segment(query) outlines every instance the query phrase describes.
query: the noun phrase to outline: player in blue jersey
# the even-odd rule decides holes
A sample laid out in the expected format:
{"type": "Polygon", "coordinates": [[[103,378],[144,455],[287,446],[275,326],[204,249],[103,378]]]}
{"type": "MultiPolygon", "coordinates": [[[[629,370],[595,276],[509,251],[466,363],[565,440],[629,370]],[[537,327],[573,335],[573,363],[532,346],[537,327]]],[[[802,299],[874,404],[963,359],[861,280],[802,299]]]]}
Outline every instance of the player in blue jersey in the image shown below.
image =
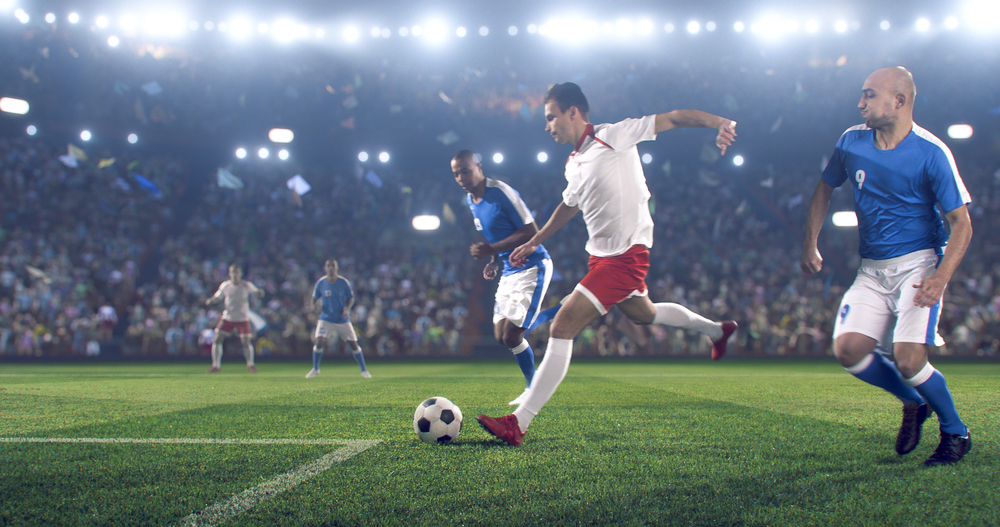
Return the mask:
{"type": "Polygon", "coordinates": [[[513,267],[509,260],[510,252],[531,238],[538,230],[531,214],[518,193],[506,183],[485,177],[474,153],[464,149],[455,155],[450,164],[456,181],[467,193],[467,203],[473,215],[476,229],[484,235],[487,241],[474,243],[470,246],[470,253],[474,258],[491,257],[483,272],[483,278],[493,280],[498,272],[502,275],[496,292],[493,318],[495,338],[511,350],[524,375],[526,388],[510,405],[519,405],[530,388],[535,369],[534,354],[524,335],[541,310],[543,300],[551,279],[552,263],[544,246],[539,246],[521,267],[513,267]]]}
{"type": "Polygon", "coordinates": [[[371,378],[371,374],[367,370],[362,351],[358,343],[356,334],[348,316],[355,299],[349,282],[338,275],[339,267],[336,259],[330,259],[325,262],[326,276],[319,279],[314,288],[313,299],[320,313],[315,333],[315,344],[313,350],[313,368],[307,373],[306,378],[313,378],[319,373],[321,359],[329,337],[345,340],[351,348],[353,356],[361,368],[361,377],[371,378]]]}
{"type": "Polygon", "coordinates": [[[972,229],[967,205],[971,200],[948,147],[936,137],[914,123],[912,115],[916,90],[911,74],[902,67],[879,69],[865,80],[859,105],[865,124],[852,127],[842,135],[814,193],[808,213],[801,265],[806,273],[820,272],[823,260],[817,244],[834,188],[849,182],[854,192],[862,262],[855,281],[844,295],[834,327],[834,353],[841,364],[853,375],[898,397],[904,405],[902,423],[897,436],[896,451],[904,456],[918,445],[922,425],[932,411],[938,415],[941,437],[939,446],[923,464],[930,466],[956,463],[972,448],[968,427],[961,421],[943,375],[928,362],[928,347],[945,344],[937,332],[943,292],[970,244],[972,229]],[[876,346],[893,351],[895,365],[875,351],[876,346]],[[950,239],[938,211],[939,205],[951,227],[950,239]]]}

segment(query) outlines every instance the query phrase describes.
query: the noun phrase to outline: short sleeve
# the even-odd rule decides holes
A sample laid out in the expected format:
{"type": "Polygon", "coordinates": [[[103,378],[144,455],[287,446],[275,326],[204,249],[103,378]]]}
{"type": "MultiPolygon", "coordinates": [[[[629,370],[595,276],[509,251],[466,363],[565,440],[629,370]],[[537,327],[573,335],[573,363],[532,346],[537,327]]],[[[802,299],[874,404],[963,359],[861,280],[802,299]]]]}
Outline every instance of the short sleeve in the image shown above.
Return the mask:
{"type": "Polygon", "coordinates": [[[846,181],[847,177],[845,162],[845,140],[847,133],[845,132],[840,138],[832,155],[827,165],[822,174],[822,179],[829,185],[835,188],[839,187],[846,181]]]}

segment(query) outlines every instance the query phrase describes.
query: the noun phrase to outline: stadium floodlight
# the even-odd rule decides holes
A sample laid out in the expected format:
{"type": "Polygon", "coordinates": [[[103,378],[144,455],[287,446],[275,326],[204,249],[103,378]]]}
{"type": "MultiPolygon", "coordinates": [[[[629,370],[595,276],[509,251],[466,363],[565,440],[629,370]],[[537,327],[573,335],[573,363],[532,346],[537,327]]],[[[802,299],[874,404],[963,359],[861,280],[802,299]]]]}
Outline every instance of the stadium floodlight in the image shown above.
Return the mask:
{"type": "Polygon", "coordinates": [[[283,128],[274,128],[269,131],[268,136],[271,141],[277,143],[291,143],[294,138],[294,134],[292,130],[283,128]]]}
{"type": "Polygon", "coordinates": [[[113,35],[108,38],[108,45],[111,47],[116,47],[119,45],[120,41],[118,37],[113,35]]]}
{"type": "Polygon", "coordinates": [[[244,159],[247,155],[247,152],[245,148],[239,147],[235,152],[236,157],[240,159],[244,159]]]}
{"type": "Polygon", "coordinates": [[[846,21],[840,20],[835,23],[834,28],[837,33],[844,33],[848,30],[848,25],[846,21]]]}
{"type": "Polygon", "coordinates": [[[743,165],[745,161],[743,156],[741,155],[737,155],[733,157],[733,164],[736,166],[741,166],[743,165]]]}
{"type": "Polygon", "coordinates": [[[136,144],[138,140],[138,136],[134,133],[130,133],[127,137],[127,141],[131,144],[136,144]]]}
{"type": "Polygon", "coordinates": [[[264,34],[268,33],[269,29],[269,28],[268,24],[264,23],[259,23],[257,26],[257,30],[259,34],[264,34]]]}
{"type": "Polygon", "coordinates": [[[386,163],[390,160],[390,156],[388,152],[382,151],[379,155],[379,159],[382,163],[386,163]]]}
{"type": "Polygon", "coordinates": [[[675,29],[675,25],[672,23],[666,23],[664,27],[664,31],[667,33],[673,33],[675,29]]]}
{"type": "Polygon", "coordinates": [[[262,159],[266,159],[269,157],[270,153],[268,149],[263,147],[258,150],[258,157],[262,159]]]}
{"type": "Polygon", "coordinates": [[[972,137],[973,133],[973,129],[971,125],[965,124],[955,124],[948,127],[947,132],[948,136],[953,139],[967,139],[972,137]]]}
{"type": "Polygon", "coordinates": [[[952,30],[956,29],[958,27],[959,23],[957,18],[953,16],[950,16],[945,19],[944,24],[947,29],[952,30]]]}
{"type": "Polygon", "coordinates": [[[884,31],[890,29],[891,25],[889,21],[887,20],[882,20],[880,24],[880,28],[884,31]]]}
{"type": "Polygon", "coordinates": [[[542,163],[545,163],[548,159],[548,154],[545,152],[539,152],[537,156],[538,161],[542,163]]]}
{"type": "Polygon", "coordinates": [[[387,28],[382,28],[382,29],[380,34],[382,38],[390,38],[392,34],[391,30],[387,28]]]}
{"type": "Polygon", "coordinates": [[[653,31],[654,25],[652,21],[648,19],[643,19],[638,22],[637,27],[639,34],[644,35],[650,35],[653,31]]]}
{"type": "Polygon", "coordinates": [[[419,37],[423,35],[423,27],[419,25],[413,25],[410,30],[411,34],[415,37],[419,37]]]}
{"type": "Polygon", "coordinates": [[[401,37],[405,37],[409,35],[409,28],[407,27],[400,27],[398,32],[401,37]]]}
{"type": "Polygon", "coordinates": [[[358,153],[358,160],[361,162],[367,162],[369,158],[368,152],[362,151],[358,153]]]}
{"type": "Polygon", "coordinates": [[[810,33],[816,33],[819,29],[819,23],[814,20],[808,20],[805,25],[806,31],[810,33]]]}
{"type": "Polygon", "coordinates": [[[916,21],[915,26],[917,30],[922,32],[930,29],[931,24],[928,18],[921,18],[916,21]]]}
{"type": "Polygon", "coordinates": [[[377,26],[373,26],[370,32],[371,36],[375,38],[380,37],[381,33],[381,29],[377,26]]]}
{"type": "Polygon", "coordinates": [[[529,34],[536,34],[538,30],[538,26],[536,25],[537,24],[531,23],[526,28],[529,34]]]}
{"type": "Polygon", "coordinates": [[[643,164],[650,164],[653,160],[653,159],[652,155],[648,153],[644,153],[641,157],[641,160],[643,164]]]}
{"type": "Polygon", "coordinates": [[[734,31],[738,33],[743,32],[745,28],[745,24],[741,21],[737,21],[734,25],[734,31]]]}
{"type": "MultiPolygon", "coordinates": [[[[326,36],[324,27],[317,27],[314,32],[315,38],[322,40],[326,36]]],[[[391,34],[391,30],[384,28],[382,31],[382,37],[388,38],[391,34]]]]}
{"type": "Polygon", "coordinates": [[[429,21],[424,29],[424,37],[430,42],[439,43],[445,40],[449,33],[447,26],[444,22],[437,20],[429,21]]]}
{"type": "Polygon", "coordinates": [[[88,130],[84,130],[80,132],[80,137],[82,141],[89,141],[92,137],[92,133],[88,130]]]}
{"type": "Polygon", "coordinates": [[[29,110],[29,104],[27,101],[20,99],[8,97],[0,98],[0,111],[18,115],[25,115],[29,110]]]}
{"type": "Polygon", "coordinates": [[[26,24],[30,21],[30,17],[24,10],[19,8],[15,11],[14,15],[22,24],[26,24]]]}
{"type": "Polygon", "coordinates": [[[699,22],[692,20],[687,25],[687,31],[691,34],[696,34],[700,31],[701,27],[699,22]]]}
{"type": "Polygon", "coordinates": [[[204,22],[203,27],[206,31],[213,31],[215,28],[215,23],[212,21],[208,21],[204,22]]]}
{"type": "Polygon", "coordinates": [[[706,23],[705,28],[706,30],[710,32],[714,31],[717,27],[716,23],[714,21],[710,21],[706,23]]]}
{"type": "Polygon", "coordinates": [[[965,14],[966,24],[978,30],[988,30],[996,34],[996,30],[1000,27],[1000,3],[995,0],[971,0],[966,3],[965,14]]]}
{"type": "Polygon", "coordinates": [[[108,18],[102,15],[97,17],[95,21],[95,25],[99,28],[105,28],[108,26],[109,22],[108,18]]]}
{"type": "MultiPolygon", "coordinates": [[[[353,26],[347,26],[342,33],[342,37],[346,42],[353,43],[357,41],[359,37],[359,32],[357,28],[353,26]]],[[[277,37],[278,29],[279,28],[275,27],[276,38],[281,38],[277,37]]]]}
{"type": "Polygon", "coordinates": [[[225,21],[222,21],[218,23],[217,27],[220,32],[228,32],[229,28],[229,23],[225,21]]]}
{"type": "Polygon", "coordinates": [[[125,15],[121,17],[119,24],[121,29],[127,33],[134,32],[136,28],[136,22],[134,18],[130,15],[125,15]]]}
{"type": "Polygon", "coordinates": [[[52,24],[56,22],[56,17],[54,13],[49,12],[45,15],[44,19],[46,23],[52,24]]]}
{"type": "Polygon", "coordinates": [[[29,136],[33,136],[37,134],[37,127],[33,125],[30,125],[26,128],[26,132],[29,136]]]}
{"type": "Polygon", "coordinates": [[[278,153],[278,158],[283,161],[288,159],[289,158],[289,154],[288,150],[284,149],[281,149],[278,153]]]}
{"type": "Polygon", "coordinates": [[[198,30],[200,28],[200,24],[197,21],[193,20],[188,23],[188,29],[193,32],[198,30]]]}
{"type": "Polygon", "coordinates": [[[856,227],[858,223],[857,217],[855,211],[837,211],[839,212],[834,212],[831,219],[834,226],[841,227],[856,227]]]}
{"type": "Polygon", "coordinates": [[[435,215],[418,215],[413,217],[411,224],[415,230],[424,231],[430,231],[437,230],[440,226],[440,218],[435,215]]]}
{"type": "Polygon", "coordinates": [[[465,27],[460,26],[456,28],[456,36],[461,37],[459,38],[464,37],[467,35],[467,31],[465,27]]]}
{"type": "Polygon", "coordinates": [[[516,36],[518,33],[518,28],[515,26],[510,26],[508,29],[508,34],[511,36],[516,36]]]}
{"type": "Polygon", "coordinates": [[[230,34],[233,38],[242,40],[249,37],[252,31],[252,25],[249,19],[242,17],[234,18],[230,24],[230,34]]]}
{"type": "Polygon", "coordinates": [[[495,164],[499,164],[503,162],[504,156],[500,153],[495,153],[492,157],[492,159],[495,164]]]}
{"type": "Polygon", "coordinates": [[[484,37],[488,36],[489,32],[489,28],[486,26],[481,26],[479,29],[479,34],[484,37]]]}

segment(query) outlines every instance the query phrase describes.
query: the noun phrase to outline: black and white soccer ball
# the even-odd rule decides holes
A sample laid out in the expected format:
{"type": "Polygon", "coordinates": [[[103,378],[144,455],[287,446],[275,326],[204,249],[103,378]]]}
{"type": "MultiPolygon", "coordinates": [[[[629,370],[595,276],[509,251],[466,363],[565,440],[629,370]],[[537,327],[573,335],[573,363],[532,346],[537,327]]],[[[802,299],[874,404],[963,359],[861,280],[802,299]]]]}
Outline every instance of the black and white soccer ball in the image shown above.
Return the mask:
{"type": "Polygon", "coordinates": [[[419,404],[414,414],[413,423],[413,430],[421,440],[430,443],[447,443],[457,438],[461,430],[463,417],[460,408],[445,397],[431,397],[419,404]]]}

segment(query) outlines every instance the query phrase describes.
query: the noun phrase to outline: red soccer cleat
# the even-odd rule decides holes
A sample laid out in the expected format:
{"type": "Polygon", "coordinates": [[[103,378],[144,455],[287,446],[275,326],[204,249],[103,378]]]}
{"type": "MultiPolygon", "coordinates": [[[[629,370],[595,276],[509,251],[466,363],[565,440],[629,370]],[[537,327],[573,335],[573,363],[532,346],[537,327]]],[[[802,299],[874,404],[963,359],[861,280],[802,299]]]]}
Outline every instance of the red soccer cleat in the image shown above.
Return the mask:
{"type": "Polygon", "coordinates": [[[738,326],[735,321],[730,320],[722,322],[723,336],[718,340],[713,342],[712,357],[713,360],[720,360],[726,354],[727,348],[727,342],[730,336],[737,330],[738,326]]]}
{"type": "Polygon", "coordinates": [[[512,446],[518,446],[522,444],[525,434],[520,430],[516,416],[512,414],[495,419],[484,415],[480,415],[476,418],[481,427],[489,433],[501,440],[512,446]]]}
{"type": "Polygon", "coordinates": [[[248,371],[252,373],[257,373],[257,370],[254,364],[248,364],[247,367],[248,371]]]}
{"type": "Polygon", "coordinates": [[[220,372],[221,370],[219,367],[213,366],[207,370],[207,373],[213,373],[220,372]]]}

